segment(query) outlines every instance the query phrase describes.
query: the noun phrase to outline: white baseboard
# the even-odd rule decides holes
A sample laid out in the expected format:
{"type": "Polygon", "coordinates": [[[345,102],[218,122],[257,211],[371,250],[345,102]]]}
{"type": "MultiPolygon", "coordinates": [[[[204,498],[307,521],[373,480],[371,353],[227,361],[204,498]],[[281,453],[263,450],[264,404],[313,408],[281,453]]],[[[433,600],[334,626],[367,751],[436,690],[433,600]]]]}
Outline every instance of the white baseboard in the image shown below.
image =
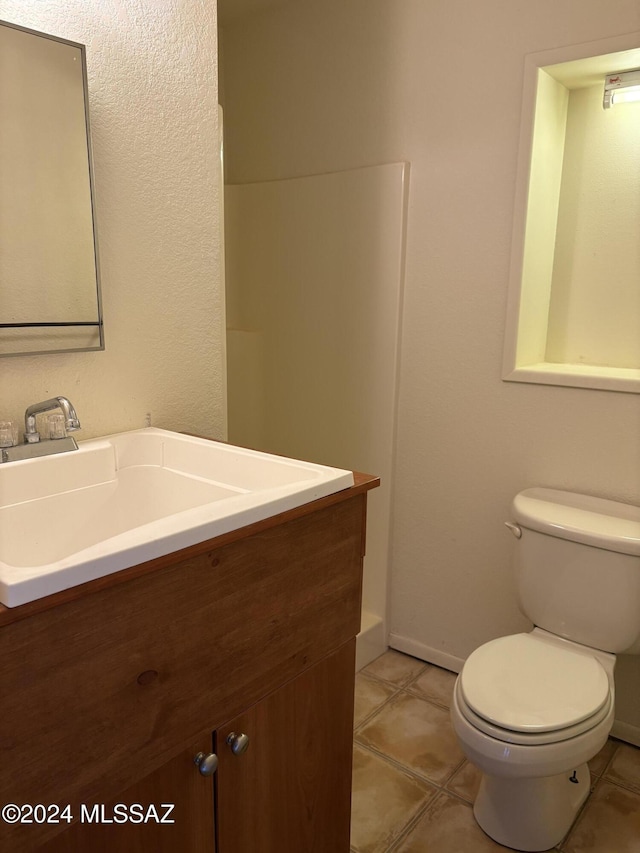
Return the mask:
{"type": "Polygon", "coordinates": [[[640,728],[636,726],[623,721],[615,720],[611,732],[612,736],[631,744],[640,747],[640,728]]]}
{"type": "Polygon", "coordinates": [[[389,638],[389,647],[413,656],[419,659],[457,673],[459,673],[465,660],[463,659],[430,647],[409,638],[392,633],[389,638]]]}
{"type": "Polygon", "coordinates": [[[387,650],[386,632],[383,619],[375,614],[363,611],[361,621],[361,632],[357,635],[356,652],[356,671],[360,670],[381,655],[387,650]]]}
{"type": "MultiPolygon", "coordinates": [[[[389,638],[389,647],[413,656],[419,659],[457,673],[461,670],[464,660],[460,658],[430,647],[409,638],[392,633],[389,638]]],[[[640,747],[640,727],[615,719],[611,733],[612,736],[633,745],[640,747]]]]}

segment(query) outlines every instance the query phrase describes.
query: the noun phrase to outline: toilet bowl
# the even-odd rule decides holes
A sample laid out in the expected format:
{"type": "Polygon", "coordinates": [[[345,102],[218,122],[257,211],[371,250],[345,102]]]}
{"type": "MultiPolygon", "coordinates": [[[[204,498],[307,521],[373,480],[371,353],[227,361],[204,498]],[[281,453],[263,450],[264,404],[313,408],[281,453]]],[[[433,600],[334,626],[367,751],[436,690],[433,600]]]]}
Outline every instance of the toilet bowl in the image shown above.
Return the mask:
{"type": "Polygon", "coordinates": [[[537,628],[531,633],[505,637],[486,644],[471,655],[456,682],[451,709],[452,724],[464,753],[483,773],[480,789],[474,804],[474,816],[484,831],[501,844],[523,851],[549,850],[565,836],[590,791],[590,776],[587,763],[605,744],[614,721],[614,656],[559,639],[537,628]]]}
{"type": "Polygon", "coordinates": [[[591,790],[588,763],[605,744],[613,724],[615,711],[614,672],[617,651],[638,652],[640,629],[640,508],[554,490],[531,489],[519,494],[513,503],[516,522],[507,524],[517,538],[515,571],[521,608],[535,623],[533,631],[492,640],[475,650],[467,659],[456,681],[451,709],[452,724],[464,754],[483,774],[473,810],[477,822],[488,835],[504,846],[523,851],[544,851],[558,844],[567,833],[591,790]]]}

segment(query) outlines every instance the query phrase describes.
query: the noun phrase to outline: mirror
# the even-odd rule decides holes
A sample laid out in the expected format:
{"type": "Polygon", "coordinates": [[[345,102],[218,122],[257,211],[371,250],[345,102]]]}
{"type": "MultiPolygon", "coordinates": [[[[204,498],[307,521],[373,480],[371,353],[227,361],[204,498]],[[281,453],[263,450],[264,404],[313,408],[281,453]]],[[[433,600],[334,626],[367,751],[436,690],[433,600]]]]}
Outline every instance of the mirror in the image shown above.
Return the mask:
{"type": "Polygon", "coordinates": [[[84,46],[0,21],[0,355],[9,356],[38,353],[104,349],[104,345],[93,206],[93,185],[87,102],[87,78],[84,46]]]}

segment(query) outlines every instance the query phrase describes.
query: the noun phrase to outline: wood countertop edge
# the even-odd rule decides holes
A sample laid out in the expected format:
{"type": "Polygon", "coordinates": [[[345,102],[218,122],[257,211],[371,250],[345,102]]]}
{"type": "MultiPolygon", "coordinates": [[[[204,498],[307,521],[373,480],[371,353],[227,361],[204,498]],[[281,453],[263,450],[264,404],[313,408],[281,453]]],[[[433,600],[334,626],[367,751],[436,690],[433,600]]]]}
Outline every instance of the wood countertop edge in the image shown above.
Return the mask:
{"type": "Polygon", "coordinates": [[[354,485],[317,500],[305,503],[299,506],[229,532],[168,554],[47,596],[12,608],[0,604],[0,627],[5,626],[47,610],[98,592],[102,590],[164,568],[170,565],[225,546],[239,540],[366,493],[380,485],[380,479],[376,476],[353,471],[354,485]]]}

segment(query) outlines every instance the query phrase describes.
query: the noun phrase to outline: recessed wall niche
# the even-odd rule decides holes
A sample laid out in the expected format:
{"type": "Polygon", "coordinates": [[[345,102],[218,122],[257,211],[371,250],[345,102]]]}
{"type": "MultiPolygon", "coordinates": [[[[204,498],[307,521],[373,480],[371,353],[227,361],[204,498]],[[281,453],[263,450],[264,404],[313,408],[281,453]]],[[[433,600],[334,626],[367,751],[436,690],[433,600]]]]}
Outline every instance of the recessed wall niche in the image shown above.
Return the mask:
{"type": "Polygon", "coordinates": [[[620,104],[606,110],[602,107],[605,75],[640,68],[640,32],[619,38],[527,56],[506,334],[503,379],[510,381],[551,384],[640,393],[640,103],[620,104]]]}

